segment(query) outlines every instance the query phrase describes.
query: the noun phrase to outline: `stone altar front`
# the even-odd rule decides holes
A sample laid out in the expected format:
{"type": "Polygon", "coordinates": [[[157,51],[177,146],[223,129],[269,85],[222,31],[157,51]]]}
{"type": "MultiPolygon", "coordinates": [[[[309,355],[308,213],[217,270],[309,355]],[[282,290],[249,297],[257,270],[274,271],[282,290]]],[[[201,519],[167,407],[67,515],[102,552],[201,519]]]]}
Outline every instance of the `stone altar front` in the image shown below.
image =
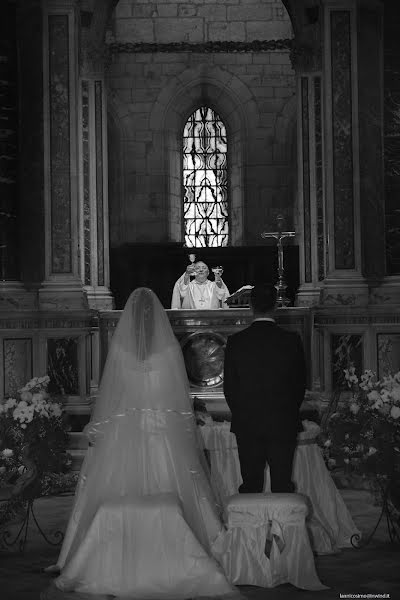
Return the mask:
{"type": "MultiPolygon", "coordinates": [[[[230,308],[214,310],[166,310],[173,330],[181,346],[190,383],[192,396],[204,401],[210,413],[216,415],[223,416],[229,413],[223,393],[223,371],[225,346],[228,336],[250,325],[253,319],[252,312],[249,308],[230,308]]],[[[276,319],[279,325],[297,332],[303,340],[307,356],[310,357],[310,327],[309,323],[310,313],[309,308],[288,308],[276,310],[276,319]]],[[[100,350],[101,370],[103,368],[112,336],[122,311],[103,311],[100,315],[99,327],[100,333],[100,350]]]]}

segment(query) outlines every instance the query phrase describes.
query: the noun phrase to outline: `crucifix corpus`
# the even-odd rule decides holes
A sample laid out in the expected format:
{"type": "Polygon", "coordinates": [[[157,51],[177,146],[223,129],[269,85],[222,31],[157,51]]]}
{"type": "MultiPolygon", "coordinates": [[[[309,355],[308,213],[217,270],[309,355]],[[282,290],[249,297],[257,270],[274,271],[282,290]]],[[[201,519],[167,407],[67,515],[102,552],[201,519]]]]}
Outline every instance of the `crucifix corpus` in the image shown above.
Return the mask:
{"type": "Polygon", "coordinates": [[[295,236],[295,231],[284,231],[285,220],[283,215],[278,215],[276,219],[277,225],[277,231],[273,232],[265,232],[261,233],[261,237],[265,239],[270,239],[272,238],[277,240],[278,262],[278,281],[275,287],[277,290],[277,294],[276,307],[286,307],[290,304],[290,300],[287,298],[286,293],[287,286],[285,282],[284,275],[283,246],[282,241],[286,238],[290,238],[295,236]]]}

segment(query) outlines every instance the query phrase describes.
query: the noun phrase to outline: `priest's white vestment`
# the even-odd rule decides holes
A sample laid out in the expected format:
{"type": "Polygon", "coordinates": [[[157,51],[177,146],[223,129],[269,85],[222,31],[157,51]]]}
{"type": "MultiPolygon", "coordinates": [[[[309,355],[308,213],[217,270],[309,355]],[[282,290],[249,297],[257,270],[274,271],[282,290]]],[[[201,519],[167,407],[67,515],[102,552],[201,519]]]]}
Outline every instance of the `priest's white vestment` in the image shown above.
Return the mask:
{"type": "Polygon", "coordinates": [[[229,290],[222,280],[222,286],[218,287],[216,283],[207,279],[204,283],[199,283],[195,280],[191,281],[187,284],[184,283],[184,274],[177,281],[174,286],[171,305],[171,309],[217,309],[222,307],[226,307],[225,301],[229,295],[229,290]]]}

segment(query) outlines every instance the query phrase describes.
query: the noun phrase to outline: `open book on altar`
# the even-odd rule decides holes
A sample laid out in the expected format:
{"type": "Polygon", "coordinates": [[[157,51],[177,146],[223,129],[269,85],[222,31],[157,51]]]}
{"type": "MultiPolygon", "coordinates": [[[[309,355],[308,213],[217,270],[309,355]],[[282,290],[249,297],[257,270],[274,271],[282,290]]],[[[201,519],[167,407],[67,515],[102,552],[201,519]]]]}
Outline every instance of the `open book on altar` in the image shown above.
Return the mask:
{"type": "Polygon", "coordinates": [[[244,285],[226,299],[226,304],[231,308],[239,307],[241,308],[245,308],[250,306],[250,293],[254,286],[250,285],[244,285]]]}

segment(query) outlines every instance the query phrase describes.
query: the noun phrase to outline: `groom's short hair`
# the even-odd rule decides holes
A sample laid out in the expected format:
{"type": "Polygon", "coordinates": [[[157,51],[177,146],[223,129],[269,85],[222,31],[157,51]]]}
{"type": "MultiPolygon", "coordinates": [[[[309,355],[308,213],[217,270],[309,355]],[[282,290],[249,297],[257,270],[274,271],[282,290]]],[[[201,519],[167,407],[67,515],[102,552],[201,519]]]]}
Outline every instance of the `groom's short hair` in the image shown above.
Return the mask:
{"type": "Polygon", "coordinates": [[[270,284],[259,284],[255,285],[251,291],[250,299],[251,305],[255,313],[266,313],[272,311],[275,307],[277,295],[277,291],[274,285],[270,284]]]}

